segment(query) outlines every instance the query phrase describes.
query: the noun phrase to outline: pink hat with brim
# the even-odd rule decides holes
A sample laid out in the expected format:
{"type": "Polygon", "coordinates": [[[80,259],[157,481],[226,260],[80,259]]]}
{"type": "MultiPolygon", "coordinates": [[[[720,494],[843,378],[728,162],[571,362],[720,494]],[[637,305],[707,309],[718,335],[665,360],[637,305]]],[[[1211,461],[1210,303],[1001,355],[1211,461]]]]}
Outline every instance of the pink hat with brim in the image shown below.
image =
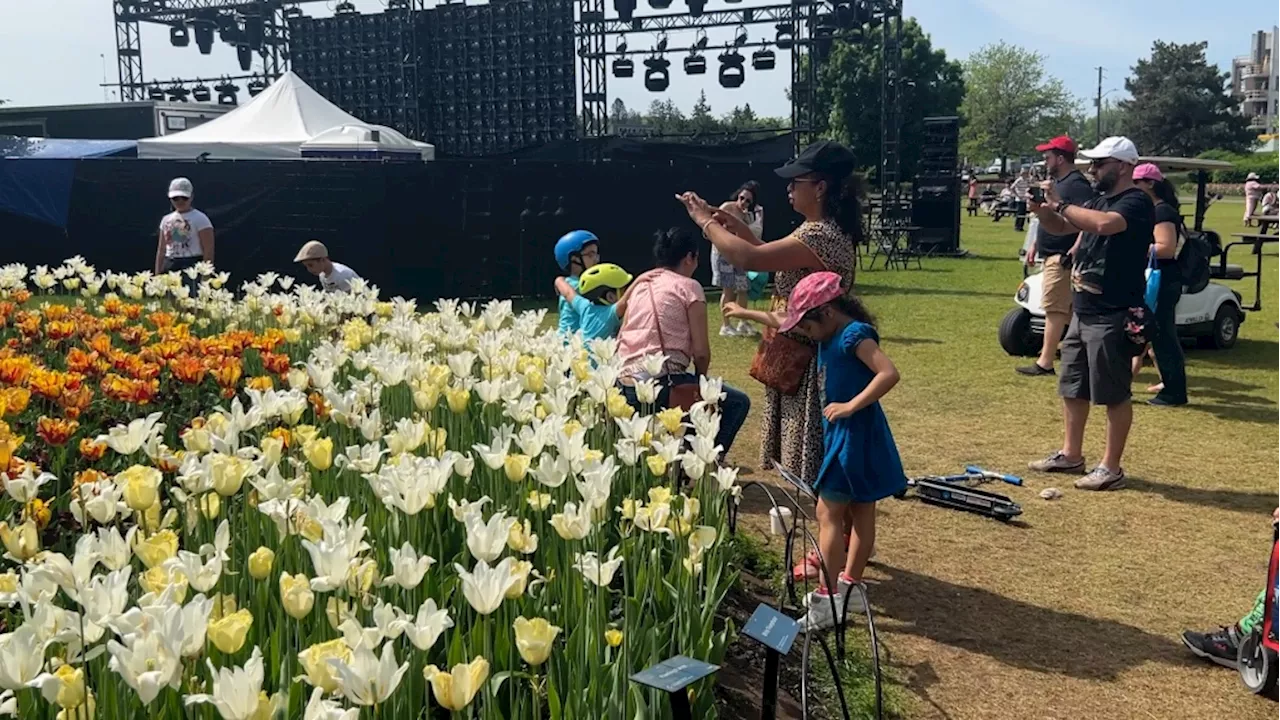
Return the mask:
{"type": "Polygon", "coordinates": [[[1134,170],[1133,175],[1133,180],[1149,180],[1158,182],[1164,179],[1162,172],[1155,164],[1149,163],[1139,164],[1134,170]]]}
{"type": "Polygon", "coordinates": [[[785,332],[792,330],[809,311],[820,307],[842,296],[845,293],[840,275],[827,271],[813,273],[801,279],[789,296],[785,321],[780,326],[780,331],[785,332]]]}

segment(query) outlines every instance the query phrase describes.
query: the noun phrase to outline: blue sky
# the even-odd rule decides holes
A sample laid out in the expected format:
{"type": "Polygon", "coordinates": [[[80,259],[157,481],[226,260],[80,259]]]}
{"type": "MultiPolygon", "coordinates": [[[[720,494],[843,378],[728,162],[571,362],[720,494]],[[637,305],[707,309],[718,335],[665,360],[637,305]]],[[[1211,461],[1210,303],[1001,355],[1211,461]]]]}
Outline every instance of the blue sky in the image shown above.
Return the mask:
{"type": "MultiPolygon", "coordinates": [[[[1107,68],[1103,90],[1119,89],[1107,98],[1123,96],[1123,80],[1138,58],[1148,55],[1153,39],[1182,42],[1209,41],[1208,57],[1226,71],[1232,57],[1248,52],[1250,33],[1276,25],[1278,13],[1274,0],[1161,0],[1075,0],[1053,3],[1006,0],[905,0],[906,13],[915,17],[949,57],[961,59],[985,44],[1003,40],[1044,53],[1048,70],[1079,97],[1092,99],[1096,84],[1096,65],[1107,68]]],[[[0,0],[0,97],[20,106],[103,101],[102,76],[116,80],[111,0],[0,0]]],[[[720,88],[715,78],[717,64],[712,54],[708,75],[692,78],[683,75],[678,57],[673,58],[672,87],[664,94],[646,92],[640,72],[629,80],[609,79],[610,98],[621,97],[630,107],[645,107],[654,99],[672,99],[686,111],[704,88],[717,115],[746,102],[763,114],[790,115],[784,91],[790,74],[787,55],[781,52],[776,70],[764,72],[748,70],[744,86],[733,91],[720,88]]],[[[144,71],[148,79],[165,80],[176,76],[215,75],[238,70],[233,49],[219,44],[211,56],[200,56],[195,47],[172,48],[164,27],[143,26],[144,71]]],[[[731,7],[722,0],[708,0],[709,9],[774,4],[779,0],[748,0],[731,7]]],[[[374,12],[381,8],[380,0],[355,0],[361,11],[374,12]]],[[[628,36],[632,49],[651,46],[653,37],[628,36]]],[[[725,43],[733,30],[726,29],[710,36],[711,46],[725,43]]],[[[674,35],[671,46],[686,46],[691,37],[674,35]]],[[[325,14],[323,4],[305,5],[308,13],[325,14]]],[[[649,12],[645,0],[639,0],[642,13],[649,12]]],[[[676,0],[672,9],[684,8],[683,0],[676,0]]]]}

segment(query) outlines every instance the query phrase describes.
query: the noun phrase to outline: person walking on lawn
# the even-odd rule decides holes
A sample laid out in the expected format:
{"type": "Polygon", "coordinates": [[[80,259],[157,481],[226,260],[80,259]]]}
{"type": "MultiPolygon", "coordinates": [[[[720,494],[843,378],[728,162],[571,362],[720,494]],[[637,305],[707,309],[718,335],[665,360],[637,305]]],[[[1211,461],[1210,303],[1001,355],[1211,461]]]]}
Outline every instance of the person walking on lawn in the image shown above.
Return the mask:
{"type": "MultiPolygon", "coordinates": [[[[1080,232],[1074,226],[1059,234],[1051,233],[1042,222],[1038,227],[1037,235],[1026,255],[1026,264],[1034,265],[1038,252],[1043,262],[1042,281],[1042,304],[1045,314],[1044,342],[1037,361],[1028,366],[1016,368],[1017,372],[1029,376],[1041,376],[1054,375],[1054,364],[1059,342],[1070,320],[1072,311],[1071,260],[1069,253],[1080,232]]],[[[1078,149],[1074,140],[1064,134],[1036,147],[1042,153],[1046,168],[1059,198],[1072,204],[1083,205],[1096,195],[1090,183],[1075,167],[1075,160],[1078,149]]]]}
{"type": "Polygon", "coordinates": [[[1062,364],[1058,386],[1064,409],[1064,441],[1062,447],[1044,459],[1028,464],[1032,470],[1044,472],[1080,472],[1086,468],[1082,445],[1091,403],[1107,407],[1106,444],[1101,464],[1074,483],[1078,489],[1107,490],[1122,488],[1126,479],[1120,463],[1132,422],[1132,358],[1138,347],[1129,337],[1129,325],[1143,313],[1148,250],[1153,242],[1154,204],[1133,182],[1133,173],[1140,157],[1132,141],[1124,137],[1108,137],[1093,149],[1079,153],[1090,161],[1089,169],[1100,195],[1081,206],[1060,198],[1053,183],[1044,182],[1045,204],[1032,199],[1029,205],[1050,232],[1065,234],[1076,228],[1081,232],[1072,251],[1073,315],[1061,348],[1062,364]]]}

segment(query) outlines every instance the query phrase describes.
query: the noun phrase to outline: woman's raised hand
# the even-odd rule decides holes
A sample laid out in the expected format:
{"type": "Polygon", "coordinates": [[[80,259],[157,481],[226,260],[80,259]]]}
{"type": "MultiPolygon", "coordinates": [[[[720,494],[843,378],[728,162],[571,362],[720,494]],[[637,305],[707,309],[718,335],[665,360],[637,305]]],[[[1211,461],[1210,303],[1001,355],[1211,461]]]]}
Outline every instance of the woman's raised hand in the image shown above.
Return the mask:
{"type": "Polygon", "coordinates": [[[700,225],[713,218],[715,211],[707,202],[695,193],[691,191],[675,195],[676,197],[685,207],[691,219],[700,225]]]}

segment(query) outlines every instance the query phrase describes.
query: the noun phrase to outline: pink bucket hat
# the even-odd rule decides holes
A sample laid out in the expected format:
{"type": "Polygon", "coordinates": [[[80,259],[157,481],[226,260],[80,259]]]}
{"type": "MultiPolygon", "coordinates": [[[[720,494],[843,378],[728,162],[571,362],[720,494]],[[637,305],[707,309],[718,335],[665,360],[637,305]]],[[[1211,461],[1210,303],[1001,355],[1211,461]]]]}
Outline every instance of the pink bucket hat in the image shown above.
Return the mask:
{"type": "Polygon", "coordinates": [[[788,300],[786,320],[780,325],[780,331],[785,332],[792,330],[809,311],[822,306],[842,296],[845,292],[841,284],[841,276],[832,272],[825,271],[813,273],[803,278],[792,291],[788,300]]]}
{"type": "Polygon", "coordinates": [[[1149,163],[1145,163],[1137,166],[1134,170],[1133,175],[1133,180],[1149,180],[1158,182],[1164,179],[1162,172],[1155,164],[1149,163]]]}

